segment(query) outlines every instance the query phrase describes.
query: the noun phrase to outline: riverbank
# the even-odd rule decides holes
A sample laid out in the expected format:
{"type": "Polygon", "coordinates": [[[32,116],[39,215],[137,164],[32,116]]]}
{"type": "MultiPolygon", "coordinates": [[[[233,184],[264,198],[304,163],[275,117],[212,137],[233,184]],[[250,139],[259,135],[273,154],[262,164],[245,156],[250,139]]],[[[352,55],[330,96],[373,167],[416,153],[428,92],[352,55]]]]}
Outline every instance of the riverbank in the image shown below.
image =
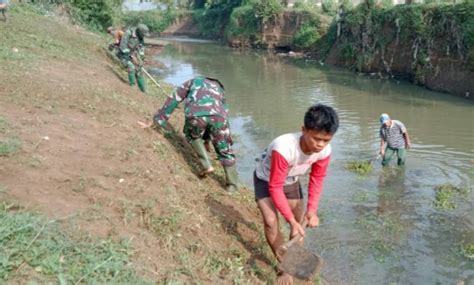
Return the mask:
{"type": "MultiPolygon", "coordinates": [[[[164,101],[164,94],[148,80],[148,94],[144,95],[124,82],[124,72],[108,59],[103,49],[109,39],[85,30],[51,14],[41,15],[20,5],[9,11],[9,22],[0,22],[0,32],[3,38],[0,48],[0,96],[0,201],[0,248],[7,253],[0,269],[0,281],[8,283],[23,283],[27,282],[152,284],[157,283],[195,283],[221,284],[240,283],[261,284],[274,279],[272,258],[263,236],[256,207],[250,192],[244,189],[237,195],[228,195],[223,191],[224,175],[217,161],[213,162],[217,171],[207,179],[199,180],[195,172],[198,161],[183,141],[180,133],[165,135],[140,129],[136,122],[150,117],[164,101]]],[[[177,131],[182,128],[183,118],[179,109],[170,122],[177,131]]],[[[172,86],[165,86],[165,93],[171,92],[172,86]]]]}
{"type": "Polygon", "coordinates": [[[294,9],[270,8],[261,11],[251,5],[234,7],[227,19],[215,16],[223,9],[218,7],[205,12],[197,11],[177,15],[161,33],[166,36],[178,35],[182,36],[218,38],[235,48],[252,48],[267,49],[286,52],[290,51],[303,54],[306,58],[322,63],[344,67],[359,73],[372,74],[381,79],[407,80],[432,90],[449,93],[468,98],[473,98],[474,87],[473,76],[474,44],[472,38],[474,31],[474,4],[466,2],[459,4],[423,4],[399,5],[392,7],[376,6],[366,2],[353,9],[339,10],[336,17],[316,7],[299,7],[294,9]]]}

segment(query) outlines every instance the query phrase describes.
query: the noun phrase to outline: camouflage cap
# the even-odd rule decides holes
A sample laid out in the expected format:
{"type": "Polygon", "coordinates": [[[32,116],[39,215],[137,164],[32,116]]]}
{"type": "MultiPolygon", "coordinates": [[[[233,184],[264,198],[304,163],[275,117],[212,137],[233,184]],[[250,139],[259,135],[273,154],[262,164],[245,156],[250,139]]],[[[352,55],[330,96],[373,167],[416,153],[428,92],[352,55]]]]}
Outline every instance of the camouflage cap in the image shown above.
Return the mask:
{"type": "Polygon", "coordinates": [[[150,35],[149,29],[146,25],[142,24],[138,24],[136,29],[138,34],[139,33],[142,36],[149,37],[150,35]]]}

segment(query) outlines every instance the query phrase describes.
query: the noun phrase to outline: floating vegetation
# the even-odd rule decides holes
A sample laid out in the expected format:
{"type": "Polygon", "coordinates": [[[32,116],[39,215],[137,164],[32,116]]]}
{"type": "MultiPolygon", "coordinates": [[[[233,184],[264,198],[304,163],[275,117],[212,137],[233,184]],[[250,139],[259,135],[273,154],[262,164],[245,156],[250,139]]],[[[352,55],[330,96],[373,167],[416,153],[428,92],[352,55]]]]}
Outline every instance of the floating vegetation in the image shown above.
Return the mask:
{"type": "Polygon", "coordinates": [[[347,169],[358,174],[358,175],[365,176],[369,174],[373,169],[373,168],[372,164],[370,160],[363,160],[359,161],[353,160],[355,161],[349,161],[347,165],[346,164],[346,169],[347,169]]]}
{"type": "Polygon", "coordinates": [[[469,192],[468,188],[455,186],[449,183],[448,183],[437,186],[436,189],[435,205],[437,208],[444,209],[452,209],[456,208],[456,204],[453,201],[453,196],[461,194],[465,195],[469,192]]]}
{"type": "Polygon", "coordinates": [[[470,260],[474,260],[474,243],[472,243],[470,244],[464,245],[463,243],[461,246],[461,252],[463,256],[470,260]]]}

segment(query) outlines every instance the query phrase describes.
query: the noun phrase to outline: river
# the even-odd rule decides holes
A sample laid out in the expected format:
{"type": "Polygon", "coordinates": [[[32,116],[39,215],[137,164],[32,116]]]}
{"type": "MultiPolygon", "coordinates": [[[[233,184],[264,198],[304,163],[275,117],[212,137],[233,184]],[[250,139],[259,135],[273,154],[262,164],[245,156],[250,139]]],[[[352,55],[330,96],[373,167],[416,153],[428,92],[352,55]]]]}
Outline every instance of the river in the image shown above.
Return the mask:
{"type": "Polygon", "coordinates": [[[252,188],[252,175],[256,158],[272,139],[281,134],[300,131],[304,113],[310,105],[317,103],[328,104],[336,109],[340,117],[340,128],[332,141],[333,155],[319,209],[322,226],[308,231],[306,246],[325,260],[322,277],[331,284],[474,284],[474,261],[462,255],[463,245],[474,244],[474,196],[472,184],[474,160],[474,103],[466,99],[430,91],[406,82],[376,79],[317,63],[277,56],[261,51],[232,49],[215,43],[203,41],[175,40],[170,41],[158,58],[167,68],[152,70],[170,84],[178,85],[196,75],[204,75],[220,79],[225,86],[230,112],[230,119],[241,180],[252,188]],[[394,166],[382,168],[379,160],[373,161],[374,169],[369,175],[361,176],[349,171],[346,166],[350,160],[376,159],[379,143],[378,132],[380,125],[378,119],[381,113],[387,113],[394,119],[400,120],[406,125],[412,141],[405,168],[394,166]],[[454,195],[455,209],[440,209],[435,206],[436,187],[446,183],[466,187],[471,191],[467,194],[454,195]]]}

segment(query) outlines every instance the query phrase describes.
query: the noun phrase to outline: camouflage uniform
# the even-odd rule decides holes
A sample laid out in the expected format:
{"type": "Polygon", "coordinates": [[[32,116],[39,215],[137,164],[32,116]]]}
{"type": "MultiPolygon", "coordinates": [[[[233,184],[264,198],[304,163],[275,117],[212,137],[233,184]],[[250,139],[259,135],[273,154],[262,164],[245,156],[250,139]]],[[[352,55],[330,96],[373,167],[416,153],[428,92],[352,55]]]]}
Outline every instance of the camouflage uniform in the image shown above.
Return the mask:
{"type": "Polygon", "coordinates": [[[129,29],[124,33],[120,42],[118,55],[121,60],[123,65],[127,68],[128,74],[129,83],[132,87],[135,83],[135,77],[141,91],[145,92],[144,77],[143,78],[142,66],[145,54],[145,46],[143,38],[138,37],[135,30],[129,29]],[[132,55],[140,63],[137,67],[132,60],[132,55]]]}
{"type": "Polygon", "coordinates": [[[227,119],[228,111],[225,101],[223,85],[216,79],[205,77],[197,77],[187,81],[175,90],[171,97],[168,98],[161,109],[154,115],[154,123],[164,128],[167,121],[180,102],[185,101],[185,106],[184,110],[185,116],[185,123],[183,131],[187,140],[190,142],[203,137],[205,133],[209,134],[212,143],[223,166],[231,166],[235,164],[235,155],[232,148],[233,144],[227,119]]]}

